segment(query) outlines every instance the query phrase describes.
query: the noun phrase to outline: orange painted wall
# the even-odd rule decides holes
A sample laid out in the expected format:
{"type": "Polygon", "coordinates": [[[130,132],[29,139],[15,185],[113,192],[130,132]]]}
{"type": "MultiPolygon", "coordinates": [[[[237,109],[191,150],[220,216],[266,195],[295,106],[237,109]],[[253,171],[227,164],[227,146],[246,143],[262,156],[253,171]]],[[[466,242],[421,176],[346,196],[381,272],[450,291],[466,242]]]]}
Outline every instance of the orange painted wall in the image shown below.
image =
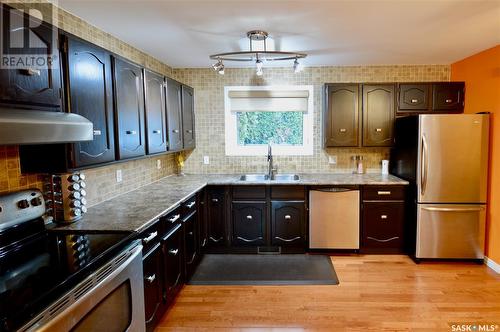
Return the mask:
{"type": "Polygon", "coordinates": [[[465,101],[465,113],[487,112],[491,112],[490,122],[490,145],[488,201],[486,239],[486,255],[491,259],[500,264],[500,45],[491,48],[466,58],[451,65],[451,81],[465,81],[466,86],[465,101]]]}

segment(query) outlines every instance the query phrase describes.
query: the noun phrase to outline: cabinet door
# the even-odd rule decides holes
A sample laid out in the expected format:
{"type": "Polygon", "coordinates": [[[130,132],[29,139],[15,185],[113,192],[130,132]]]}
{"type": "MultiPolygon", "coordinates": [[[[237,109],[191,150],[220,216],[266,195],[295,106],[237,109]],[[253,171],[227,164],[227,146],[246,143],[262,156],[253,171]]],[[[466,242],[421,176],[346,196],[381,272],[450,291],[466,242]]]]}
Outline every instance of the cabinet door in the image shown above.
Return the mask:
{"type": "Polygon", "coordinates": [[[66,47],[65,58],[66,62],[67,104],[70,112],[81,115],[91,121],[94,127],[94,137],[92,141],[72,144],[74,167],[79,167],[114,161],[115,157],[112,83],[111,56],[107,51],[89,43],[69,37],[65,42],[66,47]]]}
{"type": "Polygon", "coordinates": [[[251,245],[256,246],[265,244],[265,233],[266,211],[266,202],[232,202],[232,245],[251,245]]]}
{"type": "Polygon", "coordinates": [[[185,269],[186,281],[188,281],[194,272],[199,258],[198,243],[197,218],[197,214],[196,211],[183,220],[183,224],[185,240],[185,269]]]}
{"type": "Polygon", "coordinates": [[[154,328],[158,318],[157,313],[162,303],[162,276],[161,263],[162,251],[159,244],[156,245],[158,246],[143,258],[144,294],[145,312],[146,326],[148,331],[152,331],[154,328]]]}
{"type": "Polygon", "coordinates": [[[6,31],[2,31],[3,55],[25,54],[29,57],[39,57],[48,65],[31,68],[28,66],[23,69],[0,69],[0,104],[11,104],[23,107],[40,107],[52,110],[60,110],[61,104],[61,79],[57,29],[45,22],[41,22],[20,11],[6,5],[2,5],[2,26],[6,31]]]}
{"type": "Polygon", "coordinates": [[[366,251],[379,252],[399,252],[402,250],[403,240],[404,202],[364,202],[363,205],[362,249],[366,251]]]}
{"type": "Polygon", "coordinates": [[[176,81],[171,79],[167,79],[167,123],[168,133],[169,151],[179,151],[183,149],[183,143],[182,122],[181,124],[182,118],[181,112],[182,110],[182,96],[181,98],[182,91],[181,84],[176,81]]]}
{"type": "Polygon", "coordinates": [[[363,85],[363,146],[391,146],[393,143],[393,131],[395,116],[395,88],[393,84],[380,84],[378,85],[363,85]]]}
{"type": "Polygon", "coordinates": [[[303,246],[306,242],[306,238],[304,205],[304,201],[272,201],[272,217],[271,226],[272,230],[271,239],[272,245],[287,246],[303,246]]]}
{"type": "Polygon", "coordinates": [[[398,111],[425,111],[429,109],[429,92],[430,84],[399,84],[399,99],[398,111]]]}
{"type": "Polygon", "coordinates": [[[165,90],[164,77],[148,70],[144,70],[145,103],[146,129],[147,154],[153,154],[167,151],[166,130],[165,96],[165,90]]]}
{"type": "Polygon", "coordinates": [[[182,224],[177,224],[162,240],[163,262],[164,280],[163,297],[167,304],[171,304],[176,295],[182,286],[184,279],[184,265],[183,258],[184,254],[183,249],[184,245],[183,240],[183,235],[182,224]]]}
{"type": "Polygon", "coordinates": [[[195,141],[195,128],[194,105],[194,90],[190,87],[182,84],[182,119],[183,139],[183,143],[184,149],[194,149],[196,144],[195,141]]]}
{"type": "Polygon", "coordinates": [[[145,155],[144,111],[144,104],[143,83],[142,68],[134,64],[114,57],[114,81],[116,125],[118,144],[118,159],[124,159],[141,156],[145,155]]]}
{"type": "Polygon", "coordinates": [[[206,195],[206,191],[204,188],[198,195],[198,215],[199,237],[199,248],[200,254],[203,254],[208,243],[208,233],[207,214],[207,210],[206,206],[207,202],[206,195]]]}
{"type": "Polygon", "coordinates": [[[208,229],[208,246],[213,248],[214,247],[221,247],[225,245],[226,232],[225,221],[225,208],[224,189],[208,189],[208,219],[207,223],[208,229]]]}
{"type": "Polygon", "coordinates": [[[445,83],[433,84],[432,88],[433,90],[433,110],[444,111],[451,111],[462,112],[464,105],[464,82],[447,82],[445,83]]]}
{"type": "Polygon", "coordinates": [[[353,147],[359,145],[359,88],[358,84],[342,85],[329,85],[326,89],[326,106],[324,112],[324,143],[325,147],[353,147]]]}

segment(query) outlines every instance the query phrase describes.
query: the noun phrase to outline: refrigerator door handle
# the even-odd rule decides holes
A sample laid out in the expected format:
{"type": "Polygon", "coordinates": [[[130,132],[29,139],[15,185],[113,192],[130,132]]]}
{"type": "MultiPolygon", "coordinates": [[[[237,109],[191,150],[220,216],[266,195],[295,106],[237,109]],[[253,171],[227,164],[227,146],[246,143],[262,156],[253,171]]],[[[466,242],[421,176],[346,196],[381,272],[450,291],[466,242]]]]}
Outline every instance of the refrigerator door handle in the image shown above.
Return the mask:
{"type": "Polygon", "coordinates": [[[466,212],[481,211],[485,209],[483,206],[478,207],[458,208],[450,208],[430,207],[422,207],[422,209],[430,211],[452,212],[466,212]]]}
{"type": "Polygon", "coordinates": [[[421,162],[421,195],[423,196],[425,193],[427,181],[428,163],[427,156],[428,152],[428,148],[426,139],[425,135],[422,135],[422,141],[421,162]]]}

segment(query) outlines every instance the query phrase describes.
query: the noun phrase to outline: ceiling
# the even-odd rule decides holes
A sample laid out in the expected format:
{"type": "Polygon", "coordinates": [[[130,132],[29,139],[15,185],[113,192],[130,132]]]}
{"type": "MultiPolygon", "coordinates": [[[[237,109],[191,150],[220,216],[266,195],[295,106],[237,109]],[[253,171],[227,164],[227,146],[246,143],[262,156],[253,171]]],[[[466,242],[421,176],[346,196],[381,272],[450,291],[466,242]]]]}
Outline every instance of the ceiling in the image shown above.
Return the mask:
{"type": "MultiPolygon", "coordinates": [[[[448,64],[480,51],[500,44],[500,1],[457,0],[393,0],[389,1],[367,0],[320,0],[291,1],[287,0],[225,0],[221,1],[201,0],[101,0],[97,1],[71,0],[57,0],[58,5],[94,25],[157,58],[173,67],[208,67],[214,62],[208,58],[210,54],[223,52],[244,50],[248,48],[248,41],[245,36],[247,30],[260,29],[269,31],[276,50],[303,52],[310,54],[303,62],[307,66],[346,65],[421,64],[448,64]]],[[[226,62],[226,68],[235,65],[226,62]]]]}

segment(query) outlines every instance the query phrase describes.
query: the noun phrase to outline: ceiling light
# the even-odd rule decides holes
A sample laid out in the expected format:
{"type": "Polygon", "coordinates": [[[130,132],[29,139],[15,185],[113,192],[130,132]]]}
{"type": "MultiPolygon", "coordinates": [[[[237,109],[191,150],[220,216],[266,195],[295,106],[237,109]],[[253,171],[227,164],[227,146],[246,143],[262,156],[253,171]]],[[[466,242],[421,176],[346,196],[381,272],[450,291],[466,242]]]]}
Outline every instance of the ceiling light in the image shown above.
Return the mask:
{"type": "Polygon", "coordinates": [[[303,69],[303,65],[300,63],[299,62],[297,58],[296,58],[294,62],[294,72],[297,73],[301,72],[303,69]]]}
{"type": "MultiPolygon", "coordinates": [[[[249,40],[250,50],[246,51],[241,51],[222,53],[210,55],[210,59],[218,60],[217,64],[220,64],[223,68],[222,60],[226,61],[251,62],[256,61],[257,71],[257,75],[261,76],[263,72],[262,70],[263,62],[260,60],[265,58],[266,62],[294,60],[294,71],[299,72],[302,68],[301,64],[298,61],[298,59],[304,58],[308,55],[303,53],[276,51],[267,51],[266,40],[268,37],[268,33],[260,30],[255,30],[247,32],[247,37],[249,40]],[[253,50],[253,44],[256,41],[263,41],[263,50],[253,50]]],[[[214,64],[214,70],[215,70],[222,74],[219,67],[216,69],[214,64]]]]}
{"type": "Polygon", "coordinates": [[[258,59],[256,61],[256,75],[258,76],[262,76],[263,74],[263,64],[262,60],[258,59]]]}
{"type": "Polygon", "coordinates": [[[224,65],[221,59],[218,59],[218,62],[212,65],[212,68],[219,73],[219,74],[224,75],[224,65]]]}

